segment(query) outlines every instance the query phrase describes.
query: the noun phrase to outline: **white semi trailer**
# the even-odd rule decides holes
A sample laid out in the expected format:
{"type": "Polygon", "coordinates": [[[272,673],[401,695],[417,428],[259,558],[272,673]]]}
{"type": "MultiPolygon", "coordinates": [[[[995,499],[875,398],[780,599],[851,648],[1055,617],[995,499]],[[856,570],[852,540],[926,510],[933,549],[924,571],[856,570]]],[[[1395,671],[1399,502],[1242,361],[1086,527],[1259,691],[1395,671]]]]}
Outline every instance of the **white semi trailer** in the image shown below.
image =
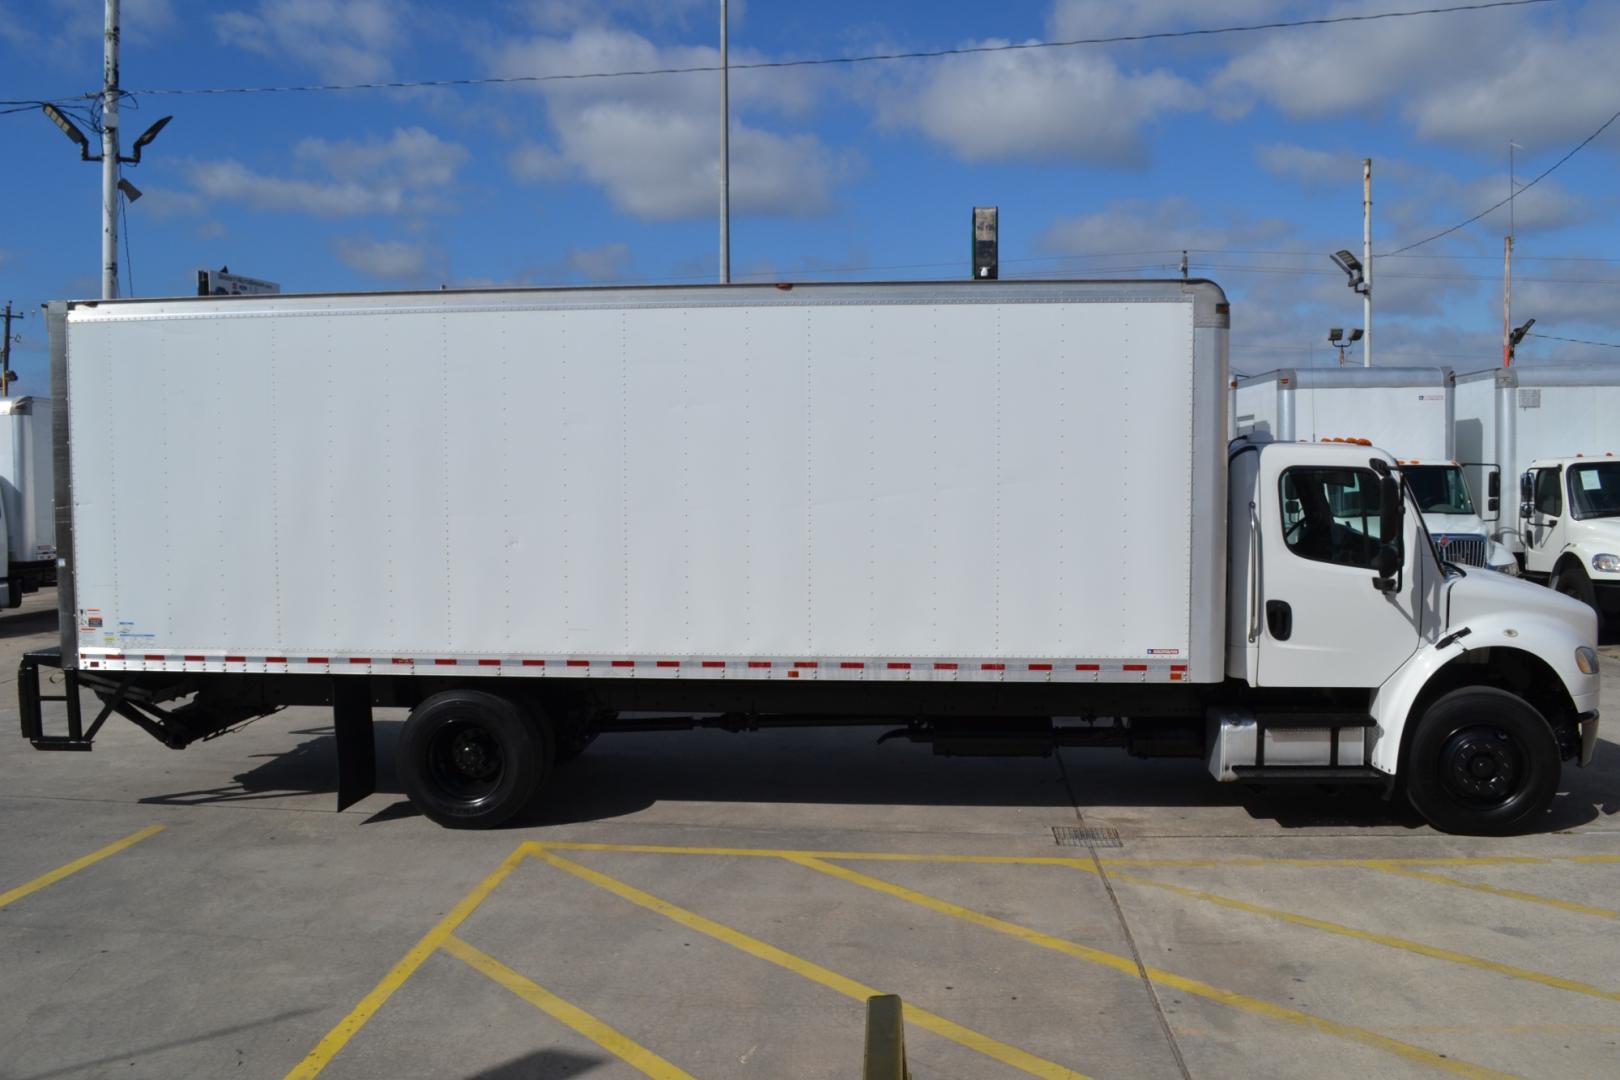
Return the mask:
{"type": "Polygon", "coordinates": [[[24,595],[56,581],[55,523],[53,518],[52,425],[52,402],[49,398],[25,397],[0,399],[0,519],[4,519],[0,534],[0,568],[0,608],[17,607],[24,595]]]}
{"type": "Polygon", "coordinates": [[[1500,516],[1500,477],[1486,467],[1479,472],[1479,485],[1471,492],[1455,443],[1453,375],[1447,367],[1287,368],[1236,380],[1233,393],[1235,434],[1265,433],[1283,441],[1366,440],[1395,454],[1434,540],[1448,561],[1514,573],[1519,569],[1510,550],[1490,538],[1491,526],[1500,516]]]}
{"type": "Polygon", "coordinates": [[[1519,557],[1525,575],[1609,613],[1620,613],[1620,369],[1606,365],[1550,364],[1488,369],[1457,377],[1457,437],[1475,460],[1494,462],[1520,485],[1517,514],[1503,514],[1496,537],[1519,557]]]}
{"type": "Polygon", "coordinates": [[[1407,497],[1394,459],[1357,445],[1226,440],[1228,304],[1210,282],[1011,282],[533,290],[79,302],[50,306],[53,374],[71,434],[58,457],[63,645],[25,658],[19,678],[23,732],[41,749],[83,749],[114,712],[177,748],[288,704],[333,706],[342,805],[371,789],[373,706],[408,707],[396,758],[405,792],[442,825],[485,826],[505,820],[543,788],[547,771],[602,731],[880,722],[943,753],[1048,753],[1060,745],[1117,745],[1143,756],[1203,756],[1218,781],[1394,784],[1438,827],[1485,833],[1530,827],[1554,800],[1562,761],[1588,761],[1597,735],[1598,681],[1592,612],[1549,591],[1442,563],[1407,497]],[[63,667],[68,716],[45,723],[41,676],[63,667]],[[82,689],[101,702],[89,722],[78,708],[82,689]]]}

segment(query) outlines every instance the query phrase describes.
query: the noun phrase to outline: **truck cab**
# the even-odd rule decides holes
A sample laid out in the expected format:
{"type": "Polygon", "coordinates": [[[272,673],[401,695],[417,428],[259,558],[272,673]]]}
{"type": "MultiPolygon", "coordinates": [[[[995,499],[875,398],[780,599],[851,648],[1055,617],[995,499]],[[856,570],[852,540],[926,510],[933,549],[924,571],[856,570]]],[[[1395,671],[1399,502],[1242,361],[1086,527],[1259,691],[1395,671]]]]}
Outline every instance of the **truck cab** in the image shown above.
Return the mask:
{"type": "MultiPolygon", "coordinates": [[[[1490,538],[1490,531],[1471,494],[1461,465],[1458,461],[1431,459],[1400,459],[1400,470],[1421,512],[1432,537],[1446,560],[1467,566],[1476,566],[1511,574],[1519,573],[1518,561],[1504,545],[1490,538]]],[[[1500,479],[1498,470],[1488,472],[1487,513],[1498,514],[1500,479]]]]}
{"type": "Polygon", "coordinates": [[[1524,575],[1584,603],[1601,614],[1613,615],[1620,607],[1620,459],[1610,454],[1599,457],[1537,458],[1521,477],[1520,521],[1524,545],[1524,575]]]}
{"type": "Polygon", "coordinates": [[[1352,779],[1358,769],[1406,777],[1407,796],[1428,820],[1450,831],[1507,832],[1552,801],[1561,760],[1589,761],[1596,740],[1598,682],[1595,617],[1588,608],[1533,584],[1448,560],[1436,543],[1398,461],[1363,442],[1279,443],[1260,436],[1235,439],[1229,450],[1227,676],[1247,687],[1239,700],[1213,710],[1206,743],[1211,773],[1227,780],[1352,779]]]}

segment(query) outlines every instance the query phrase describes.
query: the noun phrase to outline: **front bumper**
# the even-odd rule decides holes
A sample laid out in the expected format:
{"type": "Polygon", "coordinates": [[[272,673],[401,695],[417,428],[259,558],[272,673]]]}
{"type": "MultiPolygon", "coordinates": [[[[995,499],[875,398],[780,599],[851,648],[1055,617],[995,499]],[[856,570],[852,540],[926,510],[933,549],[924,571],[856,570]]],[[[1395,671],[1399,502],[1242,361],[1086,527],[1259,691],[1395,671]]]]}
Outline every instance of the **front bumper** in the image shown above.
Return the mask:
{"type": "Polygon", "coordinates": [[[1581,735],[1581,743],[1578,764],[1583,767],[1591,763],[1594,757],[1599,727],[1599,714],[1597,710],[1592,710],[1581,714],[1578,718],[1581,735]]]}

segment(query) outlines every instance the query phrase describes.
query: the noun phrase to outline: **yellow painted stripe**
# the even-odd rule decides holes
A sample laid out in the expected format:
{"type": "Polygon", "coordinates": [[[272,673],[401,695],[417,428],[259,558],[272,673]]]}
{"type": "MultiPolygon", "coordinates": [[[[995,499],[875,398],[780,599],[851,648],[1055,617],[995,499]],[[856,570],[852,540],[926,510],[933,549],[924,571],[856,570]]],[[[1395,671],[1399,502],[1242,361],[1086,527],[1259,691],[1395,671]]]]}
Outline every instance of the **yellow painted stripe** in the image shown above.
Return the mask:
{"type": "MultiPolygon", "coordinates": [[[[1305,1027],[1323,1033],[1387,1051],[1413,1062],[1458,1075],[1475,1078],[1509,1076],[1382,1035],[1374,1031],[1342,1024],[1149,966],[1144,971],[1153,982],[1220,1003],[1248,1013],[1305,1027]]],[[[1056,937],[821,860],[800,856],[789,861],[1011,937],[1135,977],[1139,969],[1133,959],[1056,937]]]]}
{"type": "MultiPolygon", "coordinates": [[[[531,849],[547,848],[556,851],[580,851],[701,856],[784,858],[806,857],[842,861],[862,861],[1065,866],[1092,867],[1092,859],[1069,856],[1019,856],[780,849],[545,841],[531,843],[531,849]]],[[[1353,858],[1206,858],[1170,859],[1102,858],[1103,866],[1144,868],[1195,867],[1255,867],[1276,866],[1377,868],[1391,865],[1408,866],[1456,866],[1543,865],[1561,862],[1602,864],[1620,863],[1620,855],[1416,857],[1391,859],[1353,858]]]]}
{"type": "Polygon", "coordinates": [[[1486,959],[1401,938],[1364,931],[1348,926],[1179,885],[1151,880],[1128,874],[1110,873],[1110,879],[1162,890],[1223,907],[1277,919],[1296,925],[1340,936],[1368,942],[1555,988],[1613,1001],[1620,1001],[1620,992],[1609,991],[1587,983],[1500,963],[1486,959]]]}
{"type": "Polygon", "coordinates": [[[0,894],[0,908],[22,899],[100,861],[120,852],[162,831],[165,827],[161,825],[152,825],[51,871],[24,884],[0,894]]]}
{"type": "MultiPolygon", "coordinates": [[[[863,1003],[882,992],[878,990],[594,870],[552,853],[549,848],[560,845],[530,844],[530,851],[536,858],[619,897],[682,925],[863,1003]]],[[[1033,1076],[1056,1080],[1087,1080],[1082,1074],[1002,1042],[907,1003],[903,1013],[908,1022],[1033,1076]]]]}
{"type": "Polygon", "coordinates": [[[1522,891],[1463,880],[1443,875],[1418,870],[1388,862],[1374,862],[1368,864],[1368,868],[1395,875],[1549,907],[1564,911],[1610,919],[1620,919],[1620,911],[1596,907],[1522,891]]]}
{"type": "Polygon", "coordinates": [[[443,942],[440,948],[614,1055],[653,1080],[696,1080],[692,1076],[595,1017],[537,984],[456,936],[450,935],[443,942]]]}
{"type": "Polygon", "coordinates": [[[358,1004],[330,1030],[306,1057],[287,1074],[286,1080],[308,1080],[318,1075],[333,1058],[381,1007],[484,901],[525,857],[525,846],[520,846],[470,892],[404,956],[358,1004]]]}

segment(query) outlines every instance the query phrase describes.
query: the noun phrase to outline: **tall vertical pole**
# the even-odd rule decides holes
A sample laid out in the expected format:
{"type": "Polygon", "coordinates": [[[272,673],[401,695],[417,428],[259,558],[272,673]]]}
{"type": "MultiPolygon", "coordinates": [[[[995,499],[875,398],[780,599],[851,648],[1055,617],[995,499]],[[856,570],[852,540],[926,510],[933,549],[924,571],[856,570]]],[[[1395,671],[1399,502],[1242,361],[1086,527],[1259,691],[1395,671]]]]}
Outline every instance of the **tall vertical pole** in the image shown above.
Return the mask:
{"type": "Polygon", "coordinates": [[[1504,241],[1503,325],[1503,368],[1510,367],[1512,362],[1511,321],[1511,261],[1515,237],[1508,235],[1504,241]]]}
{"type": "Polygon", "coordinates": [[[1372,321],[1372,300],[1373,260],[1371,240],[1371,196],[1370,192],[1372,159],[1368,158],[1363,161],[1364,209],[1363,282],[1364,317],[1363,322],[1363,367],[1370,367],[1373,330],[1372,321]]]}
{"type": "Polygon", "coordinates": [[[9,397],[11,337],[11,328],[13,317],[12,303],[8,300],[5,307],[4,316],[4,336],[0,340],[0,397],[9,397]]]}
{"type": "Polygon", "coordinates": [[[118,136],[120,0],[105,0],[104,55],[104,85],[102,107],[102,297],[107,300],[118,295],[117,239],[119,140],[118,136]]]}
{"type": "Polygon", "coordinates": [[[723,284],[730,283],[729,192],[729,85],[728,18],[727,0],[720,0],[721,127],[720,142],[720,232],[719,280],[723,284]]]}

